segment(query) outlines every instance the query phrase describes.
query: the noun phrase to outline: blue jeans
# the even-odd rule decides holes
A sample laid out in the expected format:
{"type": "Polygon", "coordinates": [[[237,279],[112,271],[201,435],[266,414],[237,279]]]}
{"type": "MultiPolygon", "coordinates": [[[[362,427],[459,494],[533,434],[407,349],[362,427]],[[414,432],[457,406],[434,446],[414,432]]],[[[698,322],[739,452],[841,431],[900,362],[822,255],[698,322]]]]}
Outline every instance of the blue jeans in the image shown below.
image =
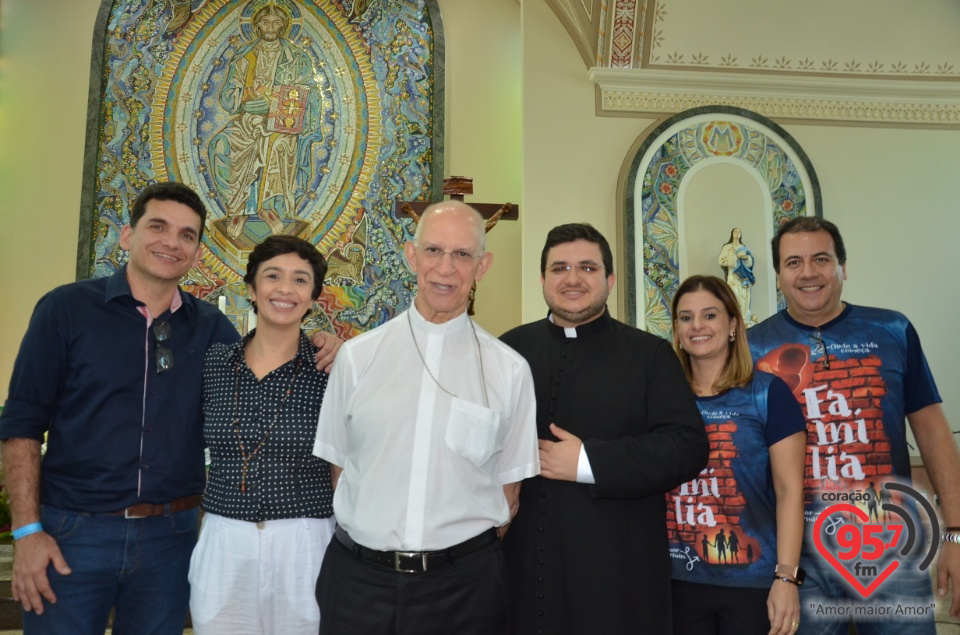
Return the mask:
{"type": "Polygon", "coordinates": [[[113,633],[117,635],[182,635],[185,625],[190,592],[187,577],[191,554],[197,539],[199,509],[140,519],[127,519],[122,516],[74,512],[43,506],[40,517],[45,530],[55,539],[72,573],[66,576],[59,575],[52,567],[48,567],[48,578],[58,601],[54,604],[44,601],[44,613],[23,612],[24,635],[79,635],[104,633],[111,609],[115,609],[113,633]]]}
{"type": "Polygon", "coordinates": [[[806,579],[800,590],[801,625],[797,635],[847,635],[850,621],[856,623],[858,635],[935,635],[936,630],[932,608],[917,616],[899,615],[894,612],[898,605],[932,607],[934,602],[930,570],[920,571],[918,567],[921,557],[912,557],[905,560],[896,571],[865,599],[846,582],[837,571],[818,554],[811,556],[804,554],[801,558],[801,564],[806,572],[806,579]],[[839,607],[843,614],[824,614],[826,607],[839,607]],[[878,610],[893,609],[880,616],[878,610]]]}

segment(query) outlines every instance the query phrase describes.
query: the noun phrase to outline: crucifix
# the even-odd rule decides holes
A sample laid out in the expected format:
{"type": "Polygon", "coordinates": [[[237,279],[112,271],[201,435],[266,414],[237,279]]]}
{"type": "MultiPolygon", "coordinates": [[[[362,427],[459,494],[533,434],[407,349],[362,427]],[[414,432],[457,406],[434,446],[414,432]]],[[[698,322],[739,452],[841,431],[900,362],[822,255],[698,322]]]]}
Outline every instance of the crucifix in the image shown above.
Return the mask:
{"type": "MultiPolygon", "coordinates": [[[[486,203],[469,203],[471,207],[478,211],[485,220],[485,230],[488,234],[499,220],[517,220],[519,216],[519,207],[508,202],[501,205],[486,203]]],[[[444,179],[443,184],[442,194],[460,202],[464,202],[464,195],[473,195],[473,178],[458,176],[451,176],[444,179]]],[[[409,216],[417,223],[425,209],[433,203],[421,201],[396,201],[394,209],[395,216],[399,219],[402,213],[409,216]]],[[[467,308],[468,315],[473,316],[474,312],[473,308],[475,298],[476,282],[471,289],[470,296],[467,308]]]]}

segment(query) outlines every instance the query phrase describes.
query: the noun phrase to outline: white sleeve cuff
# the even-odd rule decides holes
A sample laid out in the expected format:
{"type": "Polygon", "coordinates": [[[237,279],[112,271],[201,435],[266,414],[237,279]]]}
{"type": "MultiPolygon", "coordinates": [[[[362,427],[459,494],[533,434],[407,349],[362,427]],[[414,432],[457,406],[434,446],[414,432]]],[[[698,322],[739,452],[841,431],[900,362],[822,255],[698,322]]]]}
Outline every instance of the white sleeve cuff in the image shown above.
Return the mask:
{"type": "Polygon", "coordinates": [[[595,480],[589,460],[586,453],[585,447],[582,443],[579,455],[577,471],[577,482],[587,484],[595,484],[595,480]]]}

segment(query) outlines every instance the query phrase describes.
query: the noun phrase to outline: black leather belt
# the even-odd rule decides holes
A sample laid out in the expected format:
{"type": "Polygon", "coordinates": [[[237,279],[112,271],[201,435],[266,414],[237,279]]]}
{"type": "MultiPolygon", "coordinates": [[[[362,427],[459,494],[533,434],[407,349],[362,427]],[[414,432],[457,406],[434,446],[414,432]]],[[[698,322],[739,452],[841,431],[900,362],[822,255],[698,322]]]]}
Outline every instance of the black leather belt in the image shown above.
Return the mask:
{"type": "Polygon", "coordinates": [[[404,573],[420,573],[452,564],[456,559],[467,555],[496,542],[498,538],[495,527],[463,542],[443,550],[421,552],[387,551],[373,550],[358,544],[338,525],[335,530],[335,536],[339,542],[360,559],[404,573]]]}

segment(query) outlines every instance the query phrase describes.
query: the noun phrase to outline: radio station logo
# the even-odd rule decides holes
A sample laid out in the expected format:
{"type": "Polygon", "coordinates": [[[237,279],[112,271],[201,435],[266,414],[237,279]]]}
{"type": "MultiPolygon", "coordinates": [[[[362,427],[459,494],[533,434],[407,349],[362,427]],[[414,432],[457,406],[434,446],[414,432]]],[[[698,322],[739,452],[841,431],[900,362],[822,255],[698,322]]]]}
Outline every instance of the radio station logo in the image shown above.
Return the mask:
{"type": "MultiPolygon", "coordinates": [[[[851,501],[832,504],[820,513],[814,525],[813,536],[816,549],[863,598],[869,598],[897,569],[906,564],[906,558],[914,551],[918,553],[923,549],[914,517],[907,509],[892,502],[882,502],[883,515],[870,513],[851,503],[863,499],[861,493],[855,492],[843,494],[824,492],[821,496],[824,501],[837,500],[851,501]],[[871,522],[875,517],[877,521],[889,518],[894,522],[871,522]],[[900,519],[891,519],[895,515],[900,519]]],[[[894,482],[886,482],[882,487],[890,492],[898,492],[902,501],[905,495],[915,500],[928,516],[934,538],[939,535],[939,523],[933,507],[925,497],[911,487],[894,482]]],[[[925,571],[934,559],[938,544],[936,540],[931,540],[927,554],[918,567],[920,571],[925,571]]]]}

